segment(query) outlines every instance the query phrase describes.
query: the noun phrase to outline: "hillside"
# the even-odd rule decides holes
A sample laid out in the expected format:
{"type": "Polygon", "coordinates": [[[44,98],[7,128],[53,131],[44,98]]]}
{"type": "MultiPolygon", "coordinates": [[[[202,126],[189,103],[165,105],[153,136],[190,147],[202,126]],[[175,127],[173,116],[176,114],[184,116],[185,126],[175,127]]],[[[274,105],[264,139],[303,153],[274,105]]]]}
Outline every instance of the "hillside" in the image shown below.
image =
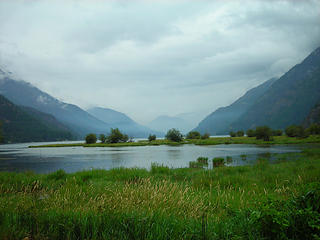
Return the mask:
{"type": "Polygon", "coordinates": [[[199,132],[203,134],[204,133],[209,133],[212,135],[227,134],[230,130],[230,125],[235,121],[251,107],[259,97],[261,97],[272,85],[277,79],[273,78],[260,85],[248,91],[241,97],[233,103],[226,107],[222,107],[218,109],[209,115],[199,123],[199,124],[194,130],[199,132]]]}
{"type": "Polygon", "coordinates": [[[11,78],[10,76],[5,75],[0,81],[0,93],[12,102],[17,105],[29,107],[36,109],[41,112],[53,115],[56,119],[64,124],[71,129],[80,136],[83,136],[89,132],[100,133],[104,132],[110,129],[110,125],[97,119],[88,113],[77,106],[76,105],[68,104],[58,100],[28,83],[23,81],[18,81],[11,78]]]}
{"type": "Polygon", "coordinates": [[[242,116],[232,124],[233,129],[246,129],[253,128],[260,125],[267,125],[276,129],[282,129],[289,125],[296,124],[302,124],[305,118],[307,117],[311,110],[320,99],[320,49],[319,47],[306,58],[303,61],[292,68],[275,82],[272,85],[242,116]]]}
{"type": "Polygon", "coordinates": [[[123,113],[107,108],[94,107],[87,110],[91,115],[102,121],[106,122],[111,126],[114,128],[118,128],[126,134],[130,136],[139,137],[146,137],[150,134],[156,134],[157,136],[161,136],[164,134],[160,132],[152,130],[151,129],[141,125],[137,123],[129,117],[123,113]]]}
{"type": "Polygon", "coordinates": [[[69,140],[73,139],[72,133],[64,126],[60,123],[55,120],[51,115],[45,114],[33,109],[23,109],[17,106],[11,102],[1,95],[0,96],[0,120],[2,123],[2,131],[4,142],[20,142],[43,141],[50,141],[69,140]]]}
{"type": "Polygon", "coordinates": [[[304,119],[303,125],[304,127],[308,127],[312,124],[315,123],[320,124],[320,103],[319,103],[314,106],[314,107],[310,112],[305,120],[304,119]]]}

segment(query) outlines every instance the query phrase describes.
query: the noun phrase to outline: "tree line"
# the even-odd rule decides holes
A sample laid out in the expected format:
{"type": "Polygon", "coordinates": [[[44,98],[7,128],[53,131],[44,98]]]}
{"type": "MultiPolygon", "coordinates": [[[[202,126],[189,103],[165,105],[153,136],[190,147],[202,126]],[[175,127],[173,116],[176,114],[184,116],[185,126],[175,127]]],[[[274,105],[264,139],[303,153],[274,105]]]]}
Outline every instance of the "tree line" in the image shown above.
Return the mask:
{"type": "MultiPolygon", "coordinates": [[[[275,136],[281,136],[285,133],[286,136],[291,137],[295,137],[304,138],[310,135],[315,135],[320,134],[320,125],[315,123],[307,128],[297,125],[292,125],[286,128],[284,131],[280,129],[272,129],[267,126],[259,126],[254,129],[249,129],[245,132],[241,130],[235,132],[233,131],[229,132],[230,137],[242,137],[246,135],[248,137],[254,137],[257,139],[262,139],[265,141],[270,141],[275,136]]],[[[201,134],[196,131],[191,131],[184,136],[179,130],[173,128],[168,130],[165,136],[165,139],[176,142],[180,142],[186,139],[208,139],[211,135],[207,133],[201,134]]],[[[111,128],[109,135],[100,134],[99,139],[101,143],[112,143],[129,142],[133,141],[131,137],[130,139],[127,134],[123,134],[118,128],[111,128]]],[[[96,134],[91,133],[86,136],[85,140],[87,144],[96,143],[98,139],[96,134]]],[[[156,135],[150,134],[148,138],[149,142],[156,140],[156,135]]],[[[0,140],[1,138],[1,131],[0,133],[0,140]]]]}
{"type": "MultiPolygon", "coordinates": [[[[309,126],[311,127],[305,128],[300,125],[292,125],[287,127],[284,131],[280,129],[271,129],[270,127],[266,126],[259,126],[254,129],[248,129],[246,132],[247,137],[256,137],[256,139],[263,139],[264,141],[268,141],[272,140],[272,137],[277,136],[282,136],[284,132],[286,136],[291,137],[305,138],[309,136],[310,135],[316,135],[320,134],[320,125],[316,123],[313,124],[309,126]]],[[[230,137],[243,137],[244,135],[244,131],[240,130],[236,132],[233,131],[229,132],[230,137]]]]}

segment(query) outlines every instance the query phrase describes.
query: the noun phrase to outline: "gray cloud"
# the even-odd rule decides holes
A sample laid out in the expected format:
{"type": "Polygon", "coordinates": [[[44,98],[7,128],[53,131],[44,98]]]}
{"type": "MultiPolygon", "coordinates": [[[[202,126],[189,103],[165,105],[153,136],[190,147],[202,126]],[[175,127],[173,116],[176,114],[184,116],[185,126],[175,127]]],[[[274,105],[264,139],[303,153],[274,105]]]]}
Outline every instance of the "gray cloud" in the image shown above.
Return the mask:
{"type": "Polygon", "coordinates": [[[4,0],[0,2],[0,63],[19,76],[62,100],[86,107],[96,105],[113,108],[126,113],[140,122],[146,122],[162,114],[174,115],[185,112],[196,112],[200,118],[217,108],[232,102],[247,90],[274,76],[280,76],[301,60],[314,49],[320,45],[320,1],[190,1],[186,0],[166,1],[54,1],[44,0],[40,1],[4,0]]]}

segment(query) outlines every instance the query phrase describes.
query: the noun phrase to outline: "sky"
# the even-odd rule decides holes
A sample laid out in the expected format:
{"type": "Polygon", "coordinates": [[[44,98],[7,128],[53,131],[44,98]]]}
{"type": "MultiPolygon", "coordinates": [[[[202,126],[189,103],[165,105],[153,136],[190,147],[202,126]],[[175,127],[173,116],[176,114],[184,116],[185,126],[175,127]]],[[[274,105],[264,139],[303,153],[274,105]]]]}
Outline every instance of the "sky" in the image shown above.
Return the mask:
{"type": "Polygon", "coordinates": [[[219,107],[229,105],[248,90],[273,77],[279,77],[302,60],[316,48],[320,46],[320,0],[267,1],[197,0],[117,0],[0,0],[0,66],[11,72],[18,78],[29,82],[60,100],[77,105],[85,109],[94,106],[110,108],[125,113],[140,123],[147,123],[160,115],[172,116],[184,113],[193,113],[194,121],[198,121],[219,107]]]}

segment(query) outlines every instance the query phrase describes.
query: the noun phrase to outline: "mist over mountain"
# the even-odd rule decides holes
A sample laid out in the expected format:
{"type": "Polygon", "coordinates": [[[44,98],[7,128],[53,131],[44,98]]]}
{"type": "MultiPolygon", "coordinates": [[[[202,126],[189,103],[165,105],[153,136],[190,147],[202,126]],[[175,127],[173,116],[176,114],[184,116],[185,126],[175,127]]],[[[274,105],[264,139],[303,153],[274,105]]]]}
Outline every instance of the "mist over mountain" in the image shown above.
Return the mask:
{"type": "Polygon", "coordinates": [[[275,82],[271,86],[241,117],[232,124],[233,129],[246,129],[253,128],[260,125],[266,125],[276,129],[283,129],[288,126],[294,124],[302,124],[305,119],[308,115],[313,107],[320,101],[320,47],[315,50],[299,64],[298,64],[292,68],[275,82]]]}
{"type": "Polygon", "coordinates": [[[31,108],[27,107],[21,107],[17,106],[1,95],[0,96],[0,120],[2,124],[4,142],[20,142],[43,141],[50,141],[71,140],[74,138],[70,130],[65,126],[56,120],[53,116],[43,113],[31,108]]]}
{"type": "Polygon", "coordinates": [[[170,129],[175,128],[182,132],[184,134],[185,134],[191,130],[194,126],[195,125],[183,118],[183,115],[179,116],[171,116],[163,115],[156,118],[147,124],[147,126],[151,128],[165,133],[170,129]]]}
{"type": "Polygon", "coordinates": [[[102,121],[106,122],[112,126],[114,128],[119,128],[121,131],[130,136],[139,137],[146,137],[150,134],[155,134],[158,136],[163,136],[164,134],[160,131],[158,131],[152,130],[148,128],[137,123],[125,114],[108,108],[95,107],[87,110],[91,115],[102,121]]]}
{"type": "Polygon", "coordinates": [[[194,130],[199,132],[203,134],[205,133],[209,133],[212,135],[228,134],[231,128],[231,124],[235,121],[251,107],[255,102],[260,97],[266,92],[277,79],[278,78],[273,78],[248,91],[241,97],[233,103],[226,107],[222,107],[210,114],[204,119],[198,125],[194,130]]]}

